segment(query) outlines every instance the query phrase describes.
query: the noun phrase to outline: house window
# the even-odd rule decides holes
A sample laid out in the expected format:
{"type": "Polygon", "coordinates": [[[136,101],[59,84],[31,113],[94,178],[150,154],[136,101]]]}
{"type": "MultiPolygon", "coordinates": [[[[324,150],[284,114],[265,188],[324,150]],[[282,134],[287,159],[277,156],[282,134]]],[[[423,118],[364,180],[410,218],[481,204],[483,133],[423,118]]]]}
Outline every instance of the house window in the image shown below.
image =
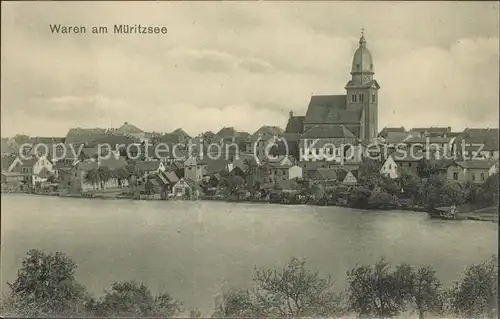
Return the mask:
{"type": "Polygon", "coordinates": [[[412,163],[408,163],[408,167],[411,167],[412,165],[412,163]]]}
{"type": "Polygon", "coordinates": [[[458,180],[458,173],[456,172],[453,173],[453,178],[454,180],[458,180]]]}
{"type": "Polygon", "coordinates": [[[391,168],[391,164],[390,163],[388,167],[390,171],[391,168]]]}
{"type": "Polygon", "coordinates": [[[372,97],[371,102],[374,103],[376,102],[376,97],[375,93],[372,93],[372,97]]]}
{"type": "Polygon", "coordinates": [[[480,176],[481,176],[481,180],[484,180],[485,178],[485,177],[484,173],[481,173],[480,176]]]}
{"type": "Polygon", "coordinates": [[[360,93],[362,94],[359,94],[359,100],[360,102],[364,102],[364,94],[360,93]]]}
{"type": "Polygon", "coordinates": [[[360,69],[360,64],[356,64],[357,71],[358,70],[360,69]]]}
{"type": "Polygon", "coordinates": [[[356,98],[356,94],[352,94],[351,99],[352,102],[357,102],[356,98]]]}
{"type": "Polygon", "coordinates": [[[476,174],[472,173],[472,180],[475,181],[475,175],[476,174]]]}

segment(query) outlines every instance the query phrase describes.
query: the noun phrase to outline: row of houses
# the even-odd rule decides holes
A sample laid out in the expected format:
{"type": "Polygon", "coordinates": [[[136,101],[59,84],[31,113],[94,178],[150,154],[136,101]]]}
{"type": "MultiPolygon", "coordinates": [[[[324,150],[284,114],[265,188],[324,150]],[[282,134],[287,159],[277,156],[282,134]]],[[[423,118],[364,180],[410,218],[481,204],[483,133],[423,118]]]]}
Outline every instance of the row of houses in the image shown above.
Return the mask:
{"type": "MultiPolygon", "coordinates": [[[[481,182],[496,171],[498,156],[498,129],[478,129],[468,128],[461,132],[453,132],[450,127],[415,128],[410,130],[402,128],[384,128],[375,140],[367,142],[358,140],[350,130],[340,125],[329,127],[314,126],[304,131],[304,116],[295,116],[291,113],[285,130],[274,126],[263,126],[253,134],[238,131],[231,127],[224,127],[217,134],[208,132],[192,138],[180,128],[169,134],[147,133],[128,123],[115,130],[95,129],[71,129],[65,138],[34,138],[19,136],[10,141],[2,144],[2,180],[18,180],[33,185],[52,174],[56,176],[78,163],[83,168],[88,163],[117,150],[98,148],[101,144],[136,146],[125,153],[118,149],[118,156],[127,163],[132,160],[155,169],[143,171],[165,171],[164,167],[175,165],[178,178],[186,177],[195,184],[212,175],[223,171],[230,172],[237,166],[243,173],[247,168],[245,161],[253,161],[261,167],[253,178],[263,185],[301,177],[305,179],[313,178],[324,179],[326,175],[336,174],[336,180],[343,182],[347,175],[349,182],[357,178],[357,168],[366,155],[373,155],[372,148],[376,145],[383,164],[380,172],[396,179],[403,170],[417,172],[421,156],[413,156],[419,152],[434,158],[455,153],[459,156],[450,161],[435,161],[445,166],[440,169],[450,180],[481,182]],[[50,164],[41,164],[36,148],[26,150],[25,154],[33,158],[10,167],[14,161],[16,144],[37,142],[47,144],[49,151],[44,160],[50,164]],[[156,154],[154,147],[161,142],[169,144],[184,143],[186,147],[178,149],[176,154],[170,151],[166,156],[156,154]],[[207,144],[226,145],[237,145],[236,149],[220,147],[217,159],[211,160],[207,144]],[[61,152],[71,147],[77,151],[72,154],[65,154],[64,159],[60,160],[59,149],[50,147],[64,142],[61,152]],[[398,156],[398,151],[412,150],[411,156],[398,156]],[[133,157],[133,149],[149,156],[133,157]],[[149,141],[150,150],[144,147],[145,140],[149,141]],[[274,145],[269,155],[269,145],[274,145]],[[3,147],[8,149],[6,157],[3,147]],[[333,144],[335,149],[329,148],[333,144]]],[[[87,165],[94,168],[95,163],[87,165]]]]}

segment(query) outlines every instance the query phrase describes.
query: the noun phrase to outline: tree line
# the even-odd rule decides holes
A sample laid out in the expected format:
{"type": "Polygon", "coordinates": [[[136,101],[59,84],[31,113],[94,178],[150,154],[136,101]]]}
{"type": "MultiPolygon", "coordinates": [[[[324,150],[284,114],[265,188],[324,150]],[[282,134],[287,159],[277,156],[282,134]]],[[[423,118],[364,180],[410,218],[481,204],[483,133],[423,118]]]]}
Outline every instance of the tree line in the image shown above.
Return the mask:
{"type": "MultiPolygon", "coordinates": [[[[429,315],[445,317],[454,316],[470,318],[495,318],[498,313],[498,259],[494,256],[488,260],[468,266],[450,288],[444,288],[431,265],[414,266],[404,263],[392,266],[383,258],[374,264],[357,265],[346,273],[346,285],[341,293],[332,279],[308,268],[304,259],[293,258],[281,269],[255,268],[252,289],[234,289],[223,292],[222,297],[216,304],[212,317],[339,317],[352,314],[362,317],[390,318],[404,313],[417,314],[422,319],[429,315]]],[[[167,292],[153,294],[145,284],[133,281],[115,282],[98,298],[94,297],[76,280],[75,273],[77,266],[65,253],[48,253],[38,250],[30,250],[23,260],[14,282],[8,284],[9,290],[1,299],[1,316],[19,317],[175,317],[185,311],[181,302],[175,299],[167,292]]],[[[201,317],[200,310],[192,309],[189,317],[201,317]]]]}

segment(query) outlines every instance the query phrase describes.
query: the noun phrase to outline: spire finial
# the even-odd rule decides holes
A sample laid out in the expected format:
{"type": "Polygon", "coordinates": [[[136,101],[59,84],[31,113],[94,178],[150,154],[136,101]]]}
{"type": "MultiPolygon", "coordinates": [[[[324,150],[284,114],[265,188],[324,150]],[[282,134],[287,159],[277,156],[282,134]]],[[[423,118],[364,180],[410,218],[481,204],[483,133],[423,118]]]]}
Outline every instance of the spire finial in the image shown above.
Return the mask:
{"type": "Polygon", "coordinates": [[[363,27],[361,30],[361,36],[359,42],[360,47],[365,47],[366,43],[366,41],[364,37],[364,33],[365,29],[363,27]]]}

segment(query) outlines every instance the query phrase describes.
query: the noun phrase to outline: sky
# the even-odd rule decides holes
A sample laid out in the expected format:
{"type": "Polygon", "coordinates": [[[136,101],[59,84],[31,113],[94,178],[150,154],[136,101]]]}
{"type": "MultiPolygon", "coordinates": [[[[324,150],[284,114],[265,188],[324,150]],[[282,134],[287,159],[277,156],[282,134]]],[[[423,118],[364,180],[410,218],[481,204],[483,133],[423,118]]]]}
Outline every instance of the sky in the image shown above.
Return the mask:
{"type": "Polygon", "coordinates": [[[118,127],[127,121],[146,131],[169,132],[179,127],[192,134],[229,126],[252,133],[263,125],[275,125],[284,128],[291,110],[297,115],[305,115],[311,94],[344,94],[354,52],[357,47],[362,27],[374,60],[375,78],[381,86],[379,93],[379,130],[385,126],[398,127],[450,126],[456,131],[469,127],[498,127],[499,84],[499,4],[495,2],[219,2],[2,2],[1,41],[1,135],[65,136],[70,127],[118,127]],[[114,24],[138,24],[168,27],[167,35],[147,35],[91,34],[89,30],[94,25],[112,28],[114,24]],[[87,26],[87,34],[51,34],[49,24],[87,26]]]}

